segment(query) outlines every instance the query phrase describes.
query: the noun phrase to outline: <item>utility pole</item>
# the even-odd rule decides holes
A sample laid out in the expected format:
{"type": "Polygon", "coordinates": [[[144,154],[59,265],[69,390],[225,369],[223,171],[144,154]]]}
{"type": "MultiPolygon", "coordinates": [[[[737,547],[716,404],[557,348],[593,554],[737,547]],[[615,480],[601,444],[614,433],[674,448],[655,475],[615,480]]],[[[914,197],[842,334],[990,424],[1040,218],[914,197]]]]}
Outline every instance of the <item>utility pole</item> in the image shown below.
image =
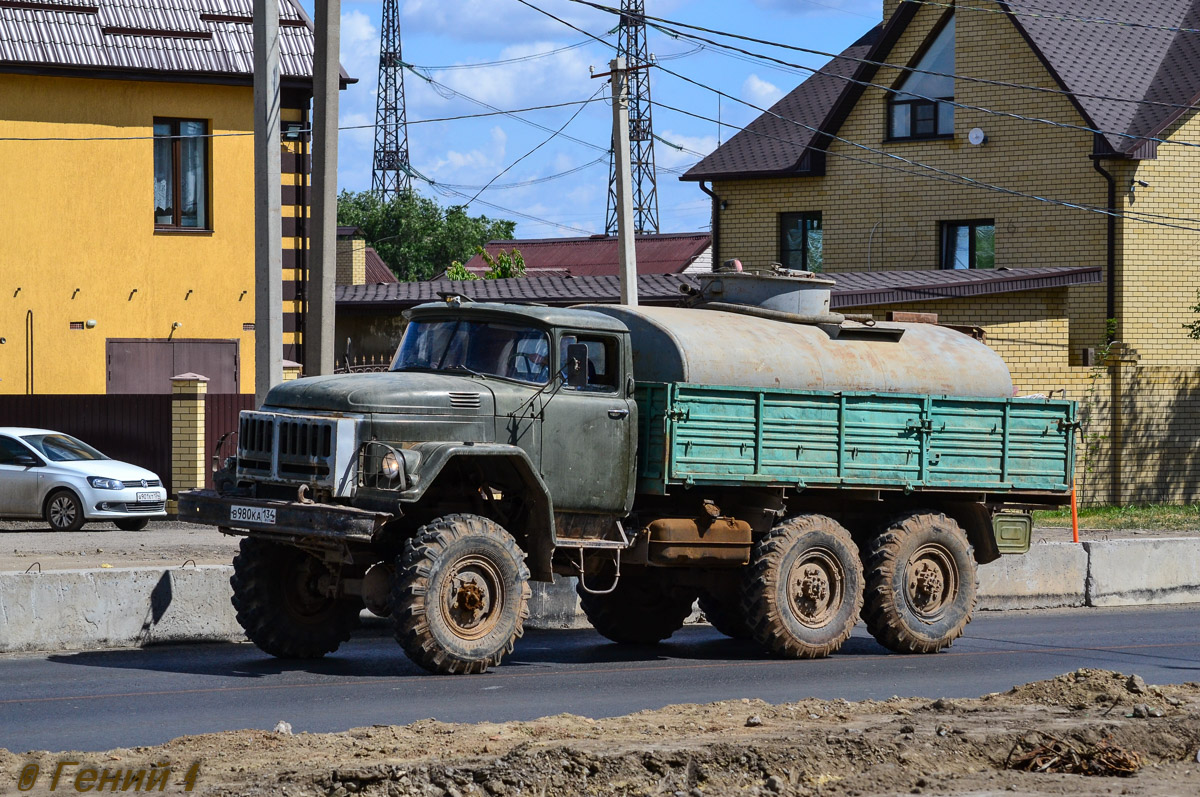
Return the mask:
{"type": "Polygon", "coordinates": [[[255,383],[256,405],[262,405],[270,388],[282,381],[282,278],[281,223],[280,84],[280,50],[277,0],[253,0],[253,63],[255,183],[254,196],[255,228],[255,383]]]}
{"type": "MultiPolygon", "coordinates": [[[[629,137],[625,147],[631,157],[634,222],[635,231],[639,234],[660,232],[651,107],[649,69],[651,65],[647,51],[647,38],[644,14],[645,0],[621,0],[621,14],[618,32],[617,57],[623,59],[628,70],[629,117],[629,137]]],[[[617,227],[618,203],[615,152],[610,161],[610,179],[608,205],[606,216],[606,234],[613,235],[617,227]]]]}
{"type": "Polygon", "coordinates": [[[403,65],[399,16],[399,0],[383,0],[374,154],[372,176],[372,192],[384,202],[388,202],[398,194],[411,190],[403,72],[403,65]]]}
{"type": "Polygon", "coordinates": [[[624,57],[618,57],[609,63],[612,84],[614,181],[612,193],[615,197],[615,223],[618,240],[618,251],[621,303],[630,306],[638,306],[637,285],[637,273],[633,209],[633,193],[631,183],[631,160],[629,142],[629,95],[628,91],[629,75],[624,57]]]}
{"type": "Polygon", "coordinates": [[[307,325],[304,345],[304,372],[307,377],[334,373],[334,345],[335,321],[338,115],[340,79],[339,44],[340,32],[340,0],[315,0],[315,46],[313,72],[314,90],[312,188],[312,218],[309,269],[309,317],[314,323],[307,325]]]}

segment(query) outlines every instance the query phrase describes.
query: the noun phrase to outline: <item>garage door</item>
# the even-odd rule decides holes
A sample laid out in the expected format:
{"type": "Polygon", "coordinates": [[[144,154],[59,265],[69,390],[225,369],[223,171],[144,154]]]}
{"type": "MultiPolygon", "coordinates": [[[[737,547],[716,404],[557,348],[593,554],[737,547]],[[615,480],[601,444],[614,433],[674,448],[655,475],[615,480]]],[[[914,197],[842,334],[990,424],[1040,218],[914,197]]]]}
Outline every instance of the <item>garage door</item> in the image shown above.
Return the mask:
{"type": "Polygon", "coordinates": [[[239,393],[239,341],[233,340],[108,339],[107,344],[107,394],[167,394],[171,392],[171,377],[183,373],[194,373],[209,377],[208,392],[214,394],[239,393]]]}

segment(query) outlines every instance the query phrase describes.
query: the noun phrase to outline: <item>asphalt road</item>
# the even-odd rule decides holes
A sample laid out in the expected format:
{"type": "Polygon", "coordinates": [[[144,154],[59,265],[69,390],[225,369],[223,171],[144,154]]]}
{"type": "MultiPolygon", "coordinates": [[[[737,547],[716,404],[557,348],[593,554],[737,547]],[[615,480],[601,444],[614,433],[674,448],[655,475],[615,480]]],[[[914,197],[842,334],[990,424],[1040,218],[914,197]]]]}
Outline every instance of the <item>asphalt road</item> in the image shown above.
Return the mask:
{"type": "Polygon", "coordinates": [[[0,657],[0,746],[12,750],[95,750],[160,743],[180,735],[245,728],[271,729],[280,719],[289,721],[296,732],[338,731],[374,724],[404,724],[426,717],[459,722],[520,720],[567,712],[599,718],[672,704],[749,697],[778,703],[805,698],[884,699],[891,696],[974,697],[1086,666],[1140,674],[1151,684],[1200,680],[1200,627],[1194,607],[980,614],[951,650],[930,657],[888,654],[860,628],[839,654],[822,661],[791,661],[767,658],[754,645],[726,639],[707,626],[688,626],[660,647],[627,649],[609,643],[591,630],[529,632],[506,663],[483,676],[428,676],[409,662],[390,638],[376,634],[356,638],[332,656],[310,663],[275,661],[248,644],[158,647],[144,650],[0,657]]]}

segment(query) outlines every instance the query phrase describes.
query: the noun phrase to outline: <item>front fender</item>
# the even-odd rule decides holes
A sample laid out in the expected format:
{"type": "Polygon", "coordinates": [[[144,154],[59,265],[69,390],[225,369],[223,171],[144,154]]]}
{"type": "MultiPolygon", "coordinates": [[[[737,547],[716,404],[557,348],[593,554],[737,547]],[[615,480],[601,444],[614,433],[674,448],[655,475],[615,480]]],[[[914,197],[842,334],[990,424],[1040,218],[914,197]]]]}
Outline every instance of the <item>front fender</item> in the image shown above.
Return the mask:
{"type": "Polygon", "coordinates": [[[450,462],[463,458],[487,458],[490,464],[503,462],[509,465],[520,479],[530,506],[529,526],[525,529],[531,576],[536,581],[551,581],[553,577],[551,561],[556,544],[553,501],[547,486],[525,450],[515,446],[496,443],[419,443],[404,449],[405,469],[412,468],[406,475],[409,487],[396,495],[401,503],[418,503],[450,462]]]}

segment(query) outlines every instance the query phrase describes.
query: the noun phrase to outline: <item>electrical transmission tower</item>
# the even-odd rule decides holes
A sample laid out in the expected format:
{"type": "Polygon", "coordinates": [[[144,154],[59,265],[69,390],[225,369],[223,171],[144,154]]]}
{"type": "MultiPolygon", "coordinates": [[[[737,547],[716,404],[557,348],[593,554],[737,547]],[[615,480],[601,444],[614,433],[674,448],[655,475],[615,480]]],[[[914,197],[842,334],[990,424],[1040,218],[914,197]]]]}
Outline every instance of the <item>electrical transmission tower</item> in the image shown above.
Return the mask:
{"type": "MultiPolygon", "coordinates": [[[[651,112],[649,65],[644,17],[644,0],[621,0],[622,11],[618,35],[617,57],[624,57],[628,68],[629,128],[634,218],[635,233],[659,233],[659,221],[651,112]]],[[[615,236],[617,229],[616,166],[614,156],[610,155],[610,174],[606,221],[606,234],[615,236]]]]}
{"type": "Polygon", "coordinates": [[[385,202],[391,200],[396,194],[411,190],[401,42],[399,19],[399,0],[383,0],[374,152],[372,176],[372,192],[385,202]]]}

